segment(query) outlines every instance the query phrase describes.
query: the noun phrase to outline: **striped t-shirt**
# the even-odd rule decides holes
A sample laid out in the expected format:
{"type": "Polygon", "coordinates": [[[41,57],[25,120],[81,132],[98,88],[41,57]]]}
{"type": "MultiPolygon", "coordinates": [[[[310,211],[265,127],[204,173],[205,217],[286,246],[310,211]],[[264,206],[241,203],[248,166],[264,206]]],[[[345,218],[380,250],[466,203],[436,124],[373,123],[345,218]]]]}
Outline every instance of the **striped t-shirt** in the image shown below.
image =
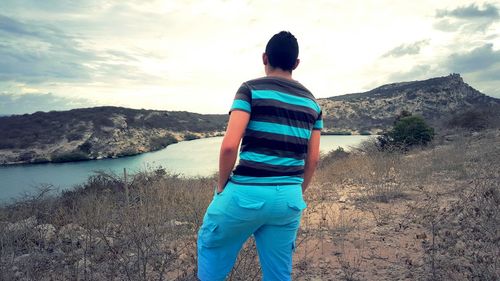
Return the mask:
{"type": "Polygon", "coordinates": [[[238,164],[234,170],[230,180],[235,183],[256,185],[281,184],[299,184],[303,182],[304,166],[308,148],[308,142],[311,136],[312,130],[321,130],[323,126],[322,113],[319,106],[311,92],[298,82],[276,77],[264,77],[243,83],[237,92],[230,111],[241,110],[250,113],[250,120],[245,131],[241,145],[238,164]]]}

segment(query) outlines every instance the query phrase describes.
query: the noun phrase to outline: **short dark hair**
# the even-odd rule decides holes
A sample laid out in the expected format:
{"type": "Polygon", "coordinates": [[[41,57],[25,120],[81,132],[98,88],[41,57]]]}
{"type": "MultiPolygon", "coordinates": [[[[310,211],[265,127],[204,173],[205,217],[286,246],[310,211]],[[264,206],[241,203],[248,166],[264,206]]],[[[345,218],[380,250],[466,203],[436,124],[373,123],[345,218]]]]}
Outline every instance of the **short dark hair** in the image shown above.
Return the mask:
{"type": "Polygon", "coordinates": [[[297,57],[298,59],[299,48],[297,40],[290,32],[286,31],[281,31],[273,36],[269,41],[266,46],[265,53],[267,54],[270,65],[275,68],[279,68],[286,71],[292,71],[296,63],[297,57]]]}

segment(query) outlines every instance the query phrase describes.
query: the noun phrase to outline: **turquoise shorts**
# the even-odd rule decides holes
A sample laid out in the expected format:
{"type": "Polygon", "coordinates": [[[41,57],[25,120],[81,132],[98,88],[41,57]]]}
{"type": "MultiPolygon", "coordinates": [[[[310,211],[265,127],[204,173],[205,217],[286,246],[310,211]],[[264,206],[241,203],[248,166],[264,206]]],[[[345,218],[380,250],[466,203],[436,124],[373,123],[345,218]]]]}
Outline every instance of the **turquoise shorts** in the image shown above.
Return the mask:
{"type": "Polygon", "coordinates": [[[297,231],[299,227],[302,210],[306,208],[306,204],[303,199],[301,184],[285,185],[241,185],[229,181],[223,192],[215,195],[205,214],[202,225],[198,233],[198,278],[203,281],[209,281],[224,280],[233,267],[239,251],[246,240],[253,234],[255,239],[264,280],[291,280],[292,259],[297,231]]]}

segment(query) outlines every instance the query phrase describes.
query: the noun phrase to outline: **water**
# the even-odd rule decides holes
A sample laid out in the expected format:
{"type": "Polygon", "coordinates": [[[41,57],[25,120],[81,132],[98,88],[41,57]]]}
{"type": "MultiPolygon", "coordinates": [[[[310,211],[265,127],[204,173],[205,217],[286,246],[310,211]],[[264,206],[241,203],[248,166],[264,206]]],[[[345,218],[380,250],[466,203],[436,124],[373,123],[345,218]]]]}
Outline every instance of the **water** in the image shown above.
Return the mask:
{"type": "MultiPolygon", "coordinates": [[[[52,164],[54,163],[29,165],[0,166],[0,201],[4,202],[21,194],[32,192],[39,186],[43,184],[51,185],[61,190],[70,188],[75,185],[83,182],[95,171],[101,170],[121,175],[125,167],[129,173],[154,168],[161,166],[171,173],[181,174],[189,177],[196,176],[209,176],[218,170],[218,154],[222,137],[215,137],[177,143],[161,150],[123,158],[52,164]]],[[[347,150],[352,147],[369,138],[369,136],[321,136],[320,152],[326,153],[340,146],[347,150]]]]}

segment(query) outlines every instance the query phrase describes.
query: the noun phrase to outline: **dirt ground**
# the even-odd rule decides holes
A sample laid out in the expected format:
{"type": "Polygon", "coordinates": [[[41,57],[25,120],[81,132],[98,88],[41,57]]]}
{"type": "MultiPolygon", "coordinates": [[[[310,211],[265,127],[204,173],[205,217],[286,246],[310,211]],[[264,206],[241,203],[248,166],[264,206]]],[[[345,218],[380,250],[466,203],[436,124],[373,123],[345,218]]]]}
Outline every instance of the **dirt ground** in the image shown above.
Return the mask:
{"type": "Polygon", "coordinates": [[[500,140],[498,131],[488,135],[468,138],[462,143],[445,144],[432,149],[415,152],[394,160],[385,157],[383,161],[375,160],[385,166],[381,168],[366,162],[362,164],[351,157],[327,168],[320,169],[316,182],[305,194],[308,207],[304,213],[297,241],[299,246],[294,257],[294,280],[495,280],[500,272],[499,246],[497,242],[500,237],[499,216],[499,204],[500,140]],[[358,171],[361,176],[355,177],[336,174],[334,169],[358,171]]]}
{"type": "Polygon", "coordinates": [[[414,207],[418,200],[424,200],[416,193],[413,199],[403,199],[388,203],[381,203],[365,204],[352,195],[357,188],[351,187],[343,191],[338,195],[331,194],[325,197],[332,199],[326,201],[309,203],[309,207],[304,214],[301,229],[297,240],[298,248],[295,258],[295,270],[296,280],[415,280],[414,270],[423,267],[424,244],[429,243],[430,236],[421,225],[414,223],[409,223],[414,207]]]}

